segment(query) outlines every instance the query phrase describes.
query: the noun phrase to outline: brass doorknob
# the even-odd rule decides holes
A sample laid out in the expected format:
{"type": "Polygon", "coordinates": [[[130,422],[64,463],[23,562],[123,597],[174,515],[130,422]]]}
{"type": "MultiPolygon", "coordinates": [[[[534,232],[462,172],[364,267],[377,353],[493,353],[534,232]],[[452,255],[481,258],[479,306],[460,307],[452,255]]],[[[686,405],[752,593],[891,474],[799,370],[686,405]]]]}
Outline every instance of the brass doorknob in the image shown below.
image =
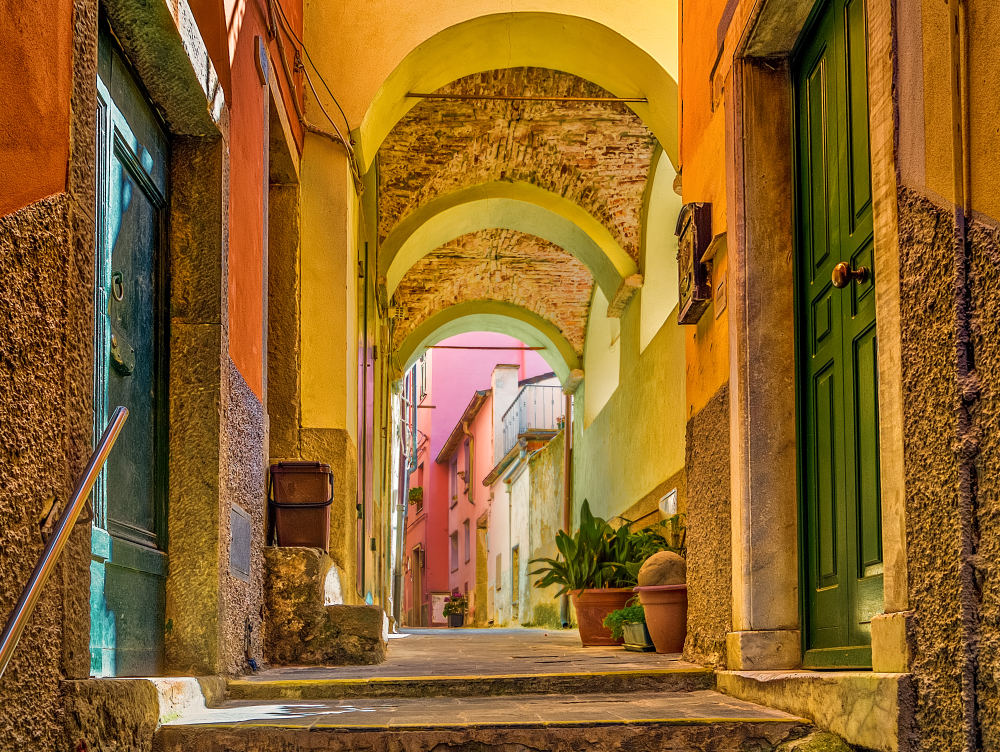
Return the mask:
{"type": "Polygon", "coordinates": [[[863,283],[868,280],[869,271],[867,267],[861,267],[853,271],[848,262],[840,262],[834,268],[832,274],[832,283],[837,289],[842,289],[848,286],[852,281],[858,283],[863,283]]]}

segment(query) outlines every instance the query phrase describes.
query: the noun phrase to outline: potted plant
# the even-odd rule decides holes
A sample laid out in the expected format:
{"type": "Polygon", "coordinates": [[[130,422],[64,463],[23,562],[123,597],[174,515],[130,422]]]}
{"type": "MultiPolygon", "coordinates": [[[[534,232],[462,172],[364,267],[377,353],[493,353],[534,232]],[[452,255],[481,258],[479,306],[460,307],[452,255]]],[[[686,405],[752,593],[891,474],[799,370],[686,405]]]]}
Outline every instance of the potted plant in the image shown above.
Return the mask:
{"type": "Polygon", "coordinates": [[[543,588],[553,585],[561,585],[556,597],[568,592],[572,596],[583,646],[621,645],[622,638],[615,639],[603,623],[606,616],[613,611],[623,608],[631,597],[637,574],[644,558],[639,539],[630,532],[627,524],[615,530],[607,521],[593,516],[586,499],[582,505],[580,525],[574,536],[560,530],[555,538],[559,555],[556,559],[540,558],[531,562],[542,564],[530,574],[543,576],[535,583],[535,587],[543,588]]]}
{"type": "Polygon", "coordinates": [[[630,605],[612,612],[604,619],[603,625],[611,630],[613,638],[623,638],[625,650],[639,652],[653,652],[655,648],[646,626],[646,619],[643,606],[634,603],[635,597],[630,600],[630,605]]]}
{"type": "Polygon", "coordinates": [[[464,620],[468,605],[468,601],[467,596],[460,593],[456,590],[449,596],[445,598],[445,605],[442,613],[448,618],[448,626],[451,628],[461,628],[464,624],[464,620]]]}
{"type": "Polygon", "coordinates": [[[679,514],[673,526],[679,533],[679,545],[665,548],[646,559],[638,575],[635,590],[645,610],[648,630],[658,653],[681,653],[686,636],[687,614],[687,597],[684,529],[682,518],[679,514]]]}

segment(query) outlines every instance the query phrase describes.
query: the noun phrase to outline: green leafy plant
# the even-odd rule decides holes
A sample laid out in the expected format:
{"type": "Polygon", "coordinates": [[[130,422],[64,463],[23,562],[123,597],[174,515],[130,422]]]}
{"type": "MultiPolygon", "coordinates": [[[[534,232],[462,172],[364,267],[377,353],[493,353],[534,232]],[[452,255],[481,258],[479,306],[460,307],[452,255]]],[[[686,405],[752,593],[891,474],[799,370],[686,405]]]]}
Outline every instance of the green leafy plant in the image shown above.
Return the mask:
{"type": "Polygon", "coordinates": [[[443,615],[447,617],[454,614],[466,614],[468,606],[468,600],[466,596],[455,590],[451,595],[445,598],[445,605],[443,611],[443,615]]]}
{"type": "Polygon", "coordinates": [[[611,612],[603,621],[603,626],[611,630],[612,635],[612,639],[617,640],[623,638],[623,627],[627,624],[644,624],[646,620],[643,606],[639,604],[635,604],[611,612]]]}
{"type": "Polygon", "coordinates": [[[588,501],[584,499],[579,527],[573,537],[561,530],[556,535],[556,546],[559,553],[556,559],[540,558],[532,560],[532,564],[542,564],[531,575],[542,575],[534,587],[544,588],[553,585],[561,585],[557,596],[573,590],[630,587],[636,585],[639,570],[647,557],[660,550],[677,550],[661,529],[674,518],[635,532],[631,531],[631,521],[622,518],[623,524],[617,529],[603,519],[592,515],[588,501]]]}
{"type": "Polygon", "coordinates": [[[415,487],[410,489],[408,493],[408,497],[409,501],[417,503],[422,502],[423,498],[423,487],[415,487]]]}

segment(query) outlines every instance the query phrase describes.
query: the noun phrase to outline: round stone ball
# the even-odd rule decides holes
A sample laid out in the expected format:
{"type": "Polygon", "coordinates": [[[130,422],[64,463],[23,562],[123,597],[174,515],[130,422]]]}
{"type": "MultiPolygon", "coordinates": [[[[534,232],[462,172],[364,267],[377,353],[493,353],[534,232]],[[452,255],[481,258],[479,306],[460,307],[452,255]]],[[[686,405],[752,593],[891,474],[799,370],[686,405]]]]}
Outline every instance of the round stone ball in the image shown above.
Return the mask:
{"type": "Polygon", "coordinates": [[[637,580],[639,586],[679,585],[686,583],[686,560],[675,552],[667,551],[661,551],[647,558],[640,569],[637,580]]]}

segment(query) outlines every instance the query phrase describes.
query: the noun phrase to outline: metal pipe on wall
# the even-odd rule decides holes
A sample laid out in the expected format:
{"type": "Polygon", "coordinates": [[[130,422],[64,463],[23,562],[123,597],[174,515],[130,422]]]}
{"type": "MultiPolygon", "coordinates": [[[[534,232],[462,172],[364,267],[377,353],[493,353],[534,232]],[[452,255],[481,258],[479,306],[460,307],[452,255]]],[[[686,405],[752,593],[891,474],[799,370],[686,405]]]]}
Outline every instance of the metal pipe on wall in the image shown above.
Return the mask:
{"type": "MultiPolygon", "coordinates": [[[[564,402],[564,423],[563,484],[562,526],[568,535],[571,531],[571,497],[572,481],[571,477],[572,427],[572,395],[566,394],[564,402]]],[[[570,618],[569,597],[567,593],[560,597],[560,621],[563,628],[568,628],[570,624],[570,618]]]]}

